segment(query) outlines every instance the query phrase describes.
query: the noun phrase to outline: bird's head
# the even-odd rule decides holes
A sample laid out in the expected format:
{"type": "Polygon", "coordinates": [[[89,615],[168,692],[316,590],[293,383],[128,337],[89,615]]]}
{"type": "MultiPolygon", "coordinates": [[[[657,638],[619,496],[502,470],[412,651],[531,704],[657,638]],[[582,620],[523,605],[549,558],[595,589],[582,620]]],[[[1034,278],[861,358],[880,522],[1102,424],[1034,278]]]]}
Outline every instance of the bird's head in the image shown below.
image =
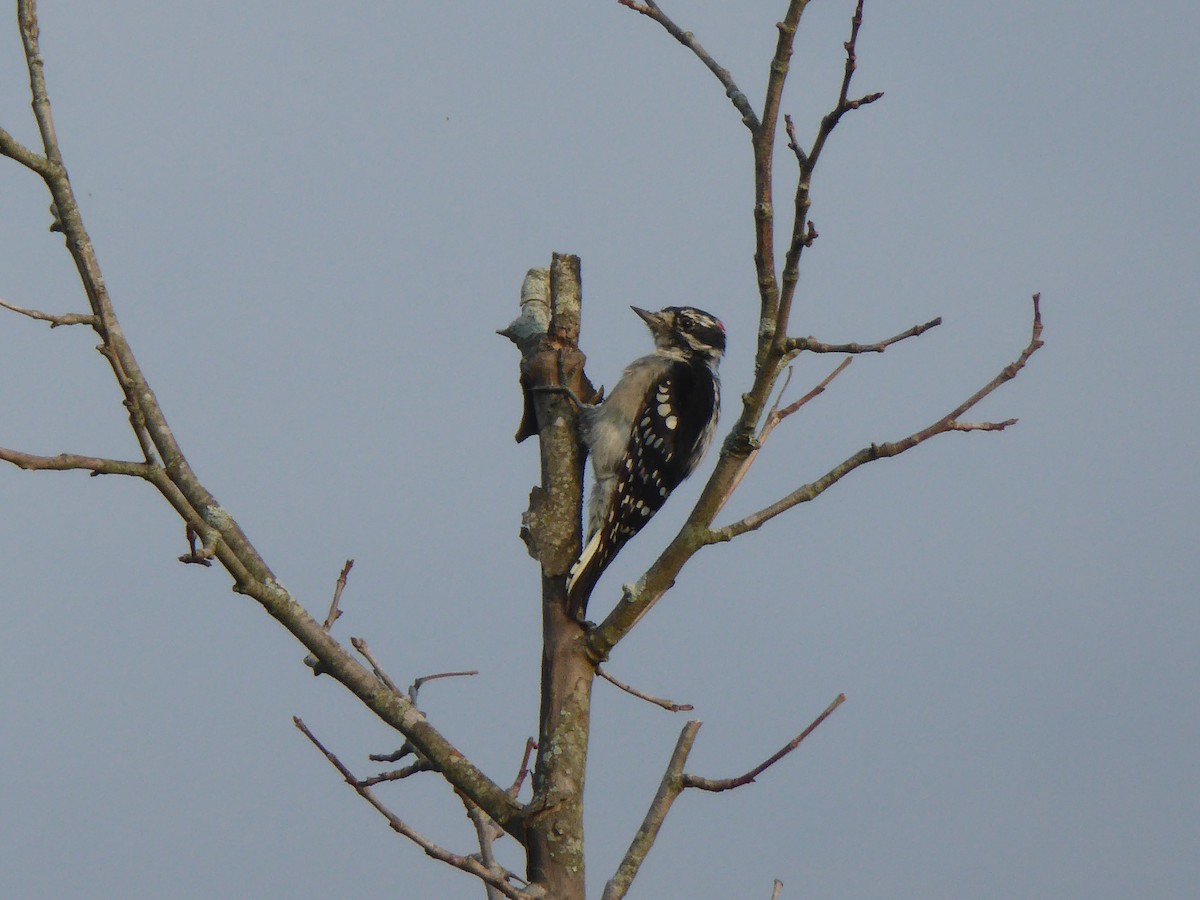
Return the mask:
{"type": "Polygon", "coordinates": [[[693,307],[667,307],[657,312],[652,312],[633,306],[633,310],[649,327],[654,337],[656,349],[669,352],[673,351],[688,357],[704,357],[716,363],[724,352],[726,341],[725,327],[719,319],[709,313],[693,307]]]}

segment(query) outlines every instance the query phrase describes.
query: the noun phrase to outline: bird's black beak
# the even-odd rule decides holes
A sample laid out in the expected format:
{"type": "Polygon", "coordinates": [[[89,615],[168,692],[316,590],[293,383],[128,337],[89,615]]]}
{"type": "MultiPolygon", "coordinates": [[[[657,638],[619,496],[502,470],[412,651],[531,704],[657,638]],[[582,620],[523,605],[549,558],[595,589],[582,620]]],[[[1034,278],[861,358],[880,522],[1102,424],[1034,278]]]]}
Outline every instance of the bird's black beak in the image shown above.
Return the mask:
{"type": "Polygon", "coordinates": [[[635,306],[629,307],[645,322],[652,332],[658,334],[662,329],[664,324],[661,315],[635,306]]]}

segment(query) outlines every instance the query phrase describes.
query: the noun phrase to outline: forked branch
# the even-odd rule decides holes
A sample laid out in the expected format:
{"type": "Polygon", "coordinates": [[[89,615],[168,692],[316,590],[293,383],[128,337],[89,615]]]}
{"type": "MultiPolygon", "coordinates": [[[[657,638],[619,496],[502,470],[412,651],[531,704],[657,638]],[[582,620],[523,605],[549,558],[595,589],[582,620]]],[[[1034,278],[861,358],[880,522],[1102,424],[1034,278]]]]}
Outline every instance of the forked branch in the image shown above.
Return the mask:
{"type": "Polygon", "coordinates": [[[41,176],[50,193],[57,218],[54,229],[62,232],[91,306],[91,317],[52,316],[17,307],[14,311],[57,324],[89,324],[101,338],[101,352],[110,365],[145,461],[138,463],[65,454],[48,458],[12,450],[0,452],[0,459],[27,469],[84,469],[96,474],[119,474],[140,477],[153,484],[185,522],[191,548],[180,560],[202,564],[218,561],[232,577],[234,590],[256,600],[318,659],[323,670],[339,681],[385,722],[401,732],[455,788],[467,795],[506,829],[521,836],[525,830],[520,807],[503,788],[491,781],[442,736],[401,692],[390,688],[335,640],[276,579],[273,572],[228,511],[221,507],[193,472],[121,328],[63,162],[56,135],[40,49],[36,0],[17,0],[18,25],[26,59],[33,110],[45,155],[40,155],[19,144],[7,131],[0,131],[0,152],[41,176]]]}
{"type": "Polygon", "coordinates": [[[408,825],[378,799],[368,783],[359,780],[311,731],[299,717],[293,717],[294,724],[340,773],[347,784],[383,816],[393,830],[417,844],[428,856],[474,876],[498,891],[504,896],[516,900],[532,900],[532,895],[515,888],[508,881],[509,877],[516,878],[512,873],[501,874],[472,857],[456,854],[437,845],[408,825]]]}
{"type": "Polygon", "coordinates": [[[760,527],[774,517],[801,503],[811,501],[855,469],[878,459],[894,457],[942,433],[965,431],[999,431],[1016,423],[1016,419],[983,423],[962,423],[960,417],[1001,386],[1016,376],[1035,352],[1043,346],[1039,293],[1033,297],[1033,321],[1031,339],[1016,360],[1005,367],[995,378],[950,412],[925,428],[895,442],[872,444],[848,458],[816,480],[799,488],[775,503],[728,526],[709,531],[704,543],[723,542],[760,527]]]}
{"type": "MultiPolygon", "coordinates": [[[[754,171],[755,264],[760,300],[757,348],[753,387],[743,395],[742,412],[727,437],[719,461],[700,498],[677,537],[632,591],[625,592],[622,600],[599,627],[589,632],[589,651],[597,661],[606,659],[614,645],[628,633],[671,585],[680,568],[703,543],[702,537],[722,503],[746,456],[752,450],[754,430],[761,417],[783,365],[786,313],[781,309],[774,250],[774,215],[772,165],[780,105],[791,59],[796,31],[808,0],[789,0],[785,16],[777,25],[778,36],[768,75],[762,110],[757,126],[751,128],[754,171]]],[[[662,15],[656,4],[641,3],[647,10],[637,10],[661,22],[662,15]]]]}
{"type": "Polygon", "coordinates": [[[774,404],[768,413],[764,424],[757,437],[757,444],[759,449],[770,434],[778,424],[824,392],[830,383],[848,367],[853,361],[852,357],[847,357],[829,375],[803,396],[784,407],[780,408],[779,404],[789,385],[793,369],[789,366],[784,383],[774,404]]]}
{"type": "Polygon", "coordinates": [[[807,393],[785,407],[778,407],[790,383],[793,369],[789,366],[785,378],[775,402],[770,409],[749,453],[742,459],[740,467],[733,476],[715,511],[714,516],[721,510],[739,486],[758,456],[767,439],[778,424],[824,392],[830,383],[850,365],[854,358],[848,356],[824,379],[807,393]]]}
{"type": "Polygon", "coordinates": [[[813,173],[826,142],[846,112],[876,101],[883,96],[882,92],[872,93],[856,100],[849,99],[849,89],[857,64],[857,42],[862,23],[863,0],[858,0],[852,20],[849,39],[844,44],[846,55],[843,76],[838,98],[832,110],[823,117],[811,147],[806,151],[800,147],[791,118],[785,116],[785,128],[789,139],[788,146],[796,156],[799,166],[794,202],[793,224],[790,242],[785,256],[780,297],[773,323],[773,334],[781,351],[786,341],[786,334],[798,278],[799,263],[803,250],[812,244],[815,233],[808,216],[811,205],[811,186],[813,173]]]}
{"type": "Polygon", "coordinates": [[[702,723],[696,719],[686,723],[681,732],[655,796],[645,817],[615,874],[607,883],[601,900],[619,900],[625,896],[658,835],[660,829],[673,804],[684,788],[684,767],[702,723]]]}
{"type": "Polygon", "coordinates": [[[715,780],[687,774],[684,769],[702,722],[695,720],[687,722],[681,732],[657,792],[643,821],[616,872],[606,885],[601,900],[618,900],[625,896],[645,859],[652,848],[664,822],[678,796],[688,787],[709,791],[723,791],[753,782],[757,776],[791,752],[837,709],[845,700],[845,696],[840,694],[831,704],[791,742],[754,769],[736,778],[715,780]]]}

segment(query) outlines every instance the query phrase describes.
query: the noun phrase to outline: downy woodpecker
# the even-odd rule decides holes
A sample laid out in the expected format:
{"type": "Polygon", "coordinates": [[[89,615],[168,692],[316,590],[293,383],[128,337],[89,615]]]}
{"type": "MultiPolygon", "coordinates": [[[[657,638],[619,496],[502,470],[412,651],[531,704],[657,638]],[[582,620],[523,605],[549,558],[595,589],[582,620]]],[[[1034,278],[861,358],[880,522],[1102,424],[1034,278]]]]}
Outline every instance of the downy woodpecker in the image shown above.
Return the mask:
{"type": "Polygon", "coordinates": [[[600,404],[582,409],[582,439],[589,452],[595,479],[588,504],[585,546],[568,577],[568,610],[581,621],[590,595],[603,570],[627,541],[645,525],[672,492],[694,470],[710,445],[719,415],[720,389],[717,367],[725,348],[725,327],[715,316],[693,307],[668,307],[656,313],[632,307],[651,330],[655,344],[654,352],[630,363],[609,396],[600,404]]]}

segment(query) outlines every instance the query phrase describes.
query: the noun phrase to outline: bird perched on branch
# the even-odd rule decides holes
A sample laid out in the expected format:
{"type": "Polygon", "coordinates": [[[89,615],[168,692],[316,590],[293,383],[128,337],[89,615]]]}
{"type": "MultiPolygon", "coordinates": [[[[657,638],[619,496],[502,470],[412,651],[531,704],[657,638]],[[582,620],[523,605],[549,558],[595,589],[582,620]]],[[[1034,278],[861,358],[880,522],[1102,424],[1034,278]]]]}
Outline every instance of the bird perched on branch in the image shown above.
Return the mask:
{"type": "Polygon", "coordinates": [[[595,479],[588,502],[585,547],[568,575],[568,611],[582,621],[589,597],[599,577],[624,544],[645,525],[672,492],[694,470],[710,445],[719,414],[720,386],[717,370],[726,342],[724,325],[714,315],[692,307],[668,307],[656,313],[632,307],[651,330],[655,344],[654,352],[629,363],[615,388],[601,404],[582,408],[582,437],[590,455],[595,479]]]}

